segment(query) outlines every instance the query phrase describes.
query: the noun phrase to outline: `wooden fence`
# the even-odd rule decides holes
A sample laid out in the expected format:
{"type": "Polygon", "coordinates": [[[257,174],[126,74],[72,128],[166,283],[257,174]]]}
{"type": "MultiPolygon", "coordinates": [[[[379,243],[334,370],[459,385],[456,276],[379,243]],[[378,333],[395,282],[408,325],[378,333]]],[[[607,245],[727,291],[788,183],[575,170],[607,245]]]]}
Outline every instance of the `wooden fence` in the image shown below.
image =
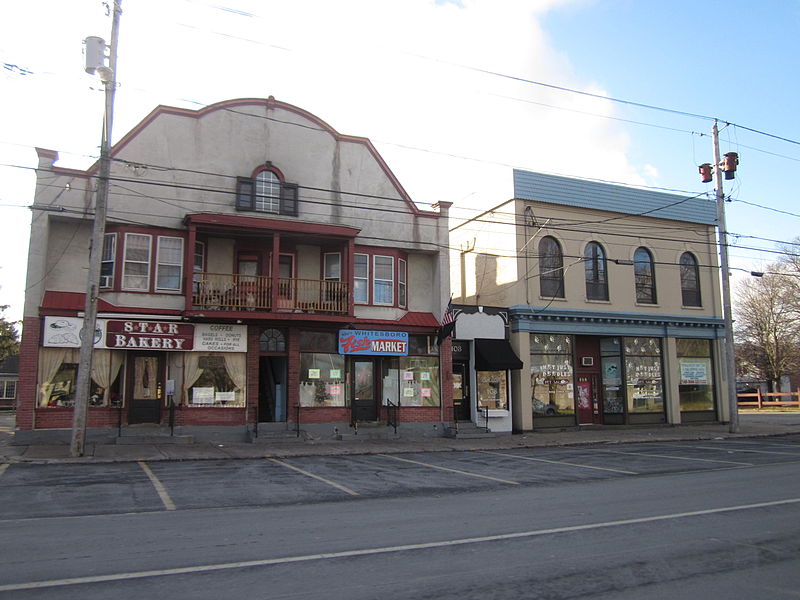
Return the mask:
{"type": "Polygon", "coordinates": [[[800,408],[800,388],[796,392],[780,393],[763,393],[759,390],[755,393],[751,393],[737,394],[738,407],[755,407],[759,408],[772,407],[796,407],[800,408]],[[747,400],[752,397],[756,400],[747,400]]]}

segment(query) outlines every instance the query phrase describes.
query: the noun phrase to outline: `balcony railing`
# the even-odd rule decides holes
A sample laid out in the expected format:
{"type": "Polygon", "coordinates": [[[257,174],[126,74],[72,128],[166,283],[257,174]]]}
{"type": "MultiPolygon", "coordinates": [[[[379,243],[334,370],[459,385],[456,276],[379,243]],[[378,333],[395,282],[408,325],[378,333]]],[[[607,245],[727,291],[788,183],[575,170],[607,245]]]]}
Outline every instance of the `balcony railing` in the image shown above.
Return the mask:
{"type": "Polygon", "coordinates": [[[199,310],[305,312],[336,314],[348,314],[349,285],[345,282],[290,278],[281,278],[277,280],[277,292],[276,305],[273,301],[273,278],[249,275],[230,274],[196,273],[193,282],[192,307],[199,310]]]}

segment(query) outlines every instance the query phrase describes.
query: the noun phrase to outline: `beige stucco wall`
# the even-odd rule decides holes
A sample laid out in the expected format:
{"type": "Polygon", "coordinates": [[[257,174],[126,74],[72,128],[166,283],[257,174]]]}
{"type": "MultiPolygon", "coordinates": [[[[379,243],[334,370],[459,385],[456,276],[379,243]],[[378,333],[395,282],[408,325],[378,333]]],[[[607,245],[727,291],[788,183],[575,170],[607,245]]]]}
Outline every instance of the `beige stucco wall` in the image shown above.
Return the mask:
{"type": "Polygon", "coordinates": [[[517,305],[550,306],[557,309],[591,310],[708,317],[721,315],[718,265],[714,228],[707,225],[550,204],[539,202],[518,201],[510,202],[472,222],[451,231],[451,285],[458,302],[473,305],[511,306],[517,305]],[[564,256],[565,299],[540,296],[538,245],[544,236],[552,236],[560,243],[564,256]],[[599,242],[606,251],[609,286],[609,301],[587,300],[586,295],[584,264],[581,259],[587,244],[592,241],[599,242]],[[636,303],[633,264],[617,264],[614,260],[632,262],[635,250],[642,245],[652,252],[655,263],[657,301],[656,305],[636,303]],[[685,251],[693,252],[700,266],[701,307],[683,307],[681,299],[679,260],[685,251]],[[521,219],[515,224],[513,214],[522,215],[527,204],[533,207],[537,223],[526,227],[521,219]],[[526,289],[525,273],[529,276],[526,289]]]}
{"type": "MultiPolygon", "coordinates": [[[[440,314],[448,298],[447,210],[419,210],[410,200],[366,140],[339,135],[318,119],[289,105],[261,100],[221,105],[197,112],[166,109],[154,112],[134,134],[125,136],[112,150],[111,183],[107,223],[130,227],[131,221],[144,226],[185,230],[183,222],[186,213],[216,213],[315,224],[338,225],[359,229],[356,245],[397,248],[409,252],[409,309],[440,314]],[[236,177],[250,177],[256,168],[268,162],[281,171],[287,182],[300,185],[298,217],[235,211],[236,177]]],[[[53,152],[41,151],[35,205],[59,207],[60,213],[34,211],[29,258],[25,316],[36,316],[45,289],[84,292],[90,221],[80,213],[92,211],[96,181],[91,173],[53,169],[53,152]],[[56,213],[65,223],[54,226],[56,213]],[[52,269],[56,262],[64,269],[52,269]]],[[[218,238],[208,242],[208,272],[232,273],[234,242],[218,238]]],[[[319,278],[319,265],[304,261],[321,250],[304,248],[298,253],[298,277],[319,278]]],[[[401,318],[404,311],[376,309],[382,318],[401,318]]],[[[133,296],[134,306],[148,304],[145,295],[133,296]]]]}

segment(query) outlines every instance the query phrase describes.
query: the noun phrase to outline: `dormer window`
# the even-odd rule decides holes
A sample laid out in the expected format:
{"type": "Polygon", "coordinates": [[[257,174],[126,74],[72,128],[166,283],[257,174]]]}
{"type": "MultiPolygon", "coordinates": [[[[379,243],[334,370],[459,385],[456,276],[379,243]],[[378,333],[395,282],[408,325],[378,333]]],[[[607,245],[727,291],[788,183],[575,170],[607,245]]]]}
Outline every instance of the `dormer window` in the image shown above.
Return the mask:
{"type": "Polygon", "coordinates": [[[264,167],[255,172],[252,178],[237,177],[236,209],[242,211],[251,211],[292,216],[298,216],[298,185],[284,182],[281,173],[272,167],[264,167]]]}

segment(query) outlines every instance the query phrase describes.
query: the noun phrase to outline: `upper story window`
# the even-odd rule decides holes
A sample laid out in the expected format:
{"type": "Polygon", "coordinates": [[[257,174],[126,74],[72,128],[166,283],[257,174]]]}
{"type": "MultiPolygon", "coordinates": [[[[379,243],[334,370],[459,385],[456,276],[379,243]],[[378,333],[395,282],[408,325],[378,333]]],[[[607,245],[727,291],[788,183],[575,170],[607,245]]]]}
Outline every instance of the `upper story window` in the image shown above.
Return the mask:
{"type": "Polygon", "coordinates": [[[122,290],[149,291],[152,236],[147,234],[125,233],[125,239],[122,290]]]}
{"type": "Polygon", "coordinates": [[[398,303],[400,307],[405,308],[407,305],[407,261],[403,259],[398,259],[398,303]]]}
{"type": "Polygon", "coordinates": [[[341,253],[325,253],[324,258],[323,273],[325,281],[341,281],[341,253]]]}
{"type": "Polygon", "coordinates": [[[373,301],[375,304],[394,305],[394,258],[391,256],[385,256],[375,255],[373,258],[374,262],[373,267],[373,301]]]}
{"type": "MultiPolygon", "coordinates": [[[[181,235],[159,235],[157,229],[150,233],[123,231],[105,234],[101,264],[101,287],[107,289],[117,289],[134,292],[157,292],[180,293],[183,287],[185,256],[185,241],[181,235]],[[121,276],[116,276],[118,270],[121,276]]],[[[195,282],[203,271],[205,260],[205,245],[197,241],[194,250],[193,262],[195,282]]]]}
{"type": "Polygon", "coordinates": [[[272,167],[261,167],[251,178],[238,177],[236,187],[236,209],[242,211],[251,211],[292,216],[298,216],[298,185],[284,182],[281,173],[272,167]]]}
{"type": "Polygon", "coordinates": [[[103,248],[101,260],[101,267],[100,288],[110,288],[114,286],[114,281],[116,254],[116,246],[117,236],[114,232],[109,234],[105,234],[103,242],[103,248]]]}
{"type": "Polygon", "coordinates": [[[271,171],[265,170],[258,173],[255,178],[254,210],[261,212],[265,212],[278,213],[280,206],[280,181],[277,176],[271,171]]]}
{"type": "Polygon", "coordinates": [[[607,268],[605,252],[600,244],[596,242],[590,242],[586,247],[584,253],[585,274],[587,299],[592,300],[602,300],[606,301],[609,299],[608,286],[607,268]]]}
{"type": "Polygon", "coordinates": [[[540,293],[542,297],[564,298],[563,259],[563,253],[560,245],[556,239],[550,236],[546,236],[540,242],[538,247],[539,255],[540,293]]]}
{"type": "Polygon", "coordinates": [[[365,249],[367,251],[355,252],[354,257],[353,279],[354,301],[358,304],[368,304],[406,308],[408,304],[408,267],[407,256],[402,252],[386,249],[365,249]]]}
{"type": "Polygon", "coordinates": [[[179,237],[165,236],[158,236],[156,278],[156,290],[178,292],[181,290],[181,285],[183,273],[183,238],[179,237]]]}
{"type": "Polygon", "coordinates": [[[636,303],[653,304],[657,303],[654,266],[654,261],[651,252],[643,247],[639,247],[634,254],[634,268],[636,303]]]}
{"type": "Polygon", "coordinates": [[[680,262],[680,275],[682,299],[683,306],[697,307],[702,306],[701,302],[699,269],[698,262],[695,256],[689,252],[685,252],[681,255],[680,262]]]}
{"type": "Polygon", "coordinates": [[[354,300],[356,303],[365,304],[369,303],[369,294],[370,258],[368,254],[360,254],[356,253],[354,257],[354,300]]]}

